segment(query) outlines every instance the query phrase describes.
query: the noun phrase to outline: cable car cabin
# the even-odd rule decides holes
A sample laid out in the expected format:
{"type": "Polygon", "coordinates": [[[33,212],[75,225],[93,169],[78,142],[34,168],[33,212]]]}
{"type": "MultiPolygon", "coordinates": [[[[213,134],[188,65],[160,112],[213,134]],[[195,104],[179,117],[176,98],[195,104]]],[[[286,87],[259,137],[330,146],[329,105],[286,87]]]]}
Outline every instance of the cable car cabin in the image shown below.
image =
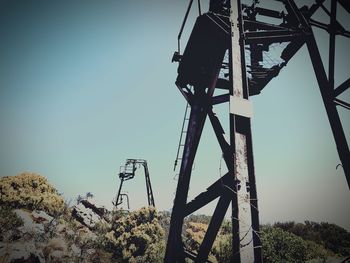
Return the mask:
{"type": "Polygon", "coordinates": [[[179,63],[178,72],[176,83],[179,88],[182,88],[188,85],[194,86],[195,89],[199,88],[203,89],[207,88],[212,80],[219,72],[225,53],[229,46],[230,26],[228,17],[220,16],[216,15],[215,13],[209,12],[198,17],[195,24],[187,44],[183,55],[179,63]]]}

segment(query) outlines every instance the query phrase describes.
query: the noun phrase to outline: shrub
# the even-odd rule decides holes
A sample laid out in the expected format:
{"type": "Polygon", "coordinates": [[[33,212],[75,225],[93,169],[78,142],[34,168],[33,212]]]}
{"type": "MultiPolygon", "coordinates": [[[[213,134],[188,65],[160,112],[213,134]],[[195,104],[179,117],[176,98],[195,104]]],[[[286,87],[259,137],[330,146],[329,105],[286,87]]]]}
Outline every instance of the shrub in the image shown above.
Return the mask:
{"type": "Polygon", "coordinates": [[[129,213],[128,215],[122,216],[116,219],[112,226],[112,231],[108,232],[105,236],[107,240],[107,247],[113,254],[113,258],[118,262],[162,262],[163,260],[165,244],[164,239],[164,231],[158,222],[156,208],[150,207],[148,208],[141,208],[140,210],[129,213]]]}
{"type": "Polygon", "coordinates": [[[220,234],[222,235],[218,235],[215,241],[212,249],[212,253],[215,257],[218,262],[231,262],[232,256],[232,235],[230,234],[220,234]]]}
{"type": "Polygon", "coordinates": [[[188,248],[189,249],[193,251],[198,251],[206,232],[208,225],[204,223],[194,222],[189,222],[186,231],[186,236],[185,234],[186,240],[186,244],[188,248]]]}
{"type": "Polygon", "coordinates": [[[325,222],[319,223],[306,220],[304,224],[300,223],[288,222],[284,223],[278,222],[274,226],[299,236],[305,240],[312,241],[320,245],[325,247],[326,249],[330,250],[334,253],[346,256],[350,254],[350,233],[345,230],[345,229],[334,224],[326,223],[325,222]]]}
{"type": "MultiPolygon", "coordinates": [[[[226,233],[226,229],[221,228],[213,245],[210,253],[207,259],[211,262],[229,262],[231,257],[232,248],[231,235],[226,233]]],[[[203,240],[208,227],[208,224],[197,222],[187,222],[187,228],[185,234],[185,244],[188,249],[197,253],[201,244],[203,240]]]]}
{"type": "Polygon", "coordinates": [[[262,241],[264,262],[304,262],[307,258],[307,247],[305,241],[301,238],[295,235],[282,230],[282,229],[269,226],[262,227],[261,237],[262,241]]]}
{"type": "Polygon", "coordinates": [[[3,237],[3,235],[9,231],[17,228],[18,227],[23,225],[23,220],[20,218],[19,218],[17,214],[12,211],[10,207],[6,206],[0,206],[0,241],[2,241],[3,237]]]}
{"type": "Polygon", "coordinates": [[[7,176],[0,178],[0,206],[9,206],[13,208],[26,208],[32,210],[43,210],[52,215],[63,212],[64,206],[64,199],[59,195],[54,187],[50,185],[45,177],[32,173],[23,173],[16,176],[7,176]]]}
{"type": "Polygon", "coordinates": [[[333,254],[331,251],[330,251],[326,249],[321,245],[309,240],[306,241],[307,253],[307,260],[311,260],[314,259],[319,261],[317,262],[326,262],[327,258],[334,255],[333,254]]]}

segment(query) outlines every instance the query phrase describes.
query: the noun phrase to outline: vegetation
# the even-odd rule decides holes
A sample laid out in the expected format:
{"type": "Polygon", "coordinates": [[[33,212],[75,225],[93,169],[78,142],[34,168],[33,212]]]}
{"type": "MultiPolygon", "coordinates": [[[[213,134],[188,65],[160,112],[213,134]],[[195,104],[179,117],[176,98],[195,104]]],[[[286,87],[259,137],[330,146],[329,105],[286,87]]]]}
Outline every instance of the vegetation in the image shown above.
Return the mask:
{"type": "Polygon", "coordinates": [[[23,225],[23,220],[17,216],[17,214],[12,211],[10,207],[6,206],[0,206],[0,241],[3,241],[3,235],[14,229],[23,225]]]}
{"type": "Polygon", "coordinates": [[[158,221],[156,209],[152,207],[147,208],[142,208],[138,211],[132,212],[125,216],[122,216],[116,219],[112,226],[112,230],[105,235],[107,241],[105,242],[107,249],[113,252],[113,258],[118,262],[162,262],[164,255],[165,246],[164,231],[158,221]]]}
{"type": "Polygon", "coordinates": [[[211,217],[211,216],[200,214],[191,214],[193,215],[189,215],[186,219],[186,221],[190,222],[194,222],[206,224],[208,225],[210,223],[211,217]]]}
{"type": "Polygon", "coordinates": [[[304,262],[309,258],[308,253],[308,248],[306,242],[302,238],[278,228],[269,226],[264,226],[262,229],[261,235],[263,247],[263,256],[265,262],[304,262]]]}
{"type": "MultiPolygon", "coordinates": [[[[330,227],[330,224],[320,223],[322,224],[307,222],[304,224],[298,224],[297,229],[303,228],[304,230],[297,235],[286,229],[291,230],[291,225],[296,224],[289,222],[287,223],[280,223],[273,225],[265,225],[261,227],[260,235],[263,247],[263,258],[264,262],[325,262],[329,257],[336,256],[335,251],[328,248],[331,247],[336,247],[336,244],[342,244],[342,247],[337,247],[337,251],[346,251],[350,246],[346,246],[346,240],[343,239],[346,235],[346,230],[342,229],[340,236],[341,240],[335,240],[330,238],[340,231],[339,227],[334,225],[330,227]],[[325,232],[330,235],[324,239],[324,243],[318,237],[325,232]],[[318,228],[315,230],[316,225],[323,226],[324,229],[318,228]],[[312,228],[314,232],[310,235],[312,228]],[[324,244],[328,244],[326,248],[324,244]]],[[[209,258],[210,262],[230,262],[232,252],[231,223],[225,220],[213,245],[209,258]]],[[[198,252],[201,243],[203,239],[208,225],[201,222],[186,222],[186,228],[184,238],[186,247],[194,252],[198,252]]],[[[338,253],[338,256],[345,255],[338,253]]]]}
{"type": "Polygon", "coordinates": [[[293,234],[303,238],[303,239],[312,241],[319,245],[323,246],[327,249],[337,254],[344,256],[350,255],[350,233],[344,229],[334,224],[324,223],[326,222],[318,223],[309,221],[305,221],[305,224],[300,223],[288,222],[283,223],[279,222],[273,225],[276,227],[293,234]]]}
{"type": "MultiPolygon", "coordinates": [[[[123,211],[117,211],[112,215],[89,203],[87,207],[93,209],[95,213],[106,212],[106,220],[102,220],[91,228],[84,226],[72,215],[72,211],[59,194],[56,189],[49,184],[46,178],[36,174],[23,173],[17,176],[0,178],[0,242],[9,243],[24,240],[31,240],[42,253],[45,260],[49,262],[90,262],[162,262],[164,257],[166,240],[168,235],[171,214],[167,211],[157,212],[155,208],[150,207],[131,212],[123,211]],[[22,209],[30,216],[33,210],[42,210],[50,214],[52,219],[36,218],[36,223],[43,226],[26,233],[21,238],[23,221],[15,209],[22,209]]],[[[262,242],[263,258],[266,263],[283,262],[326,262],[331,257],[340,257],[350,255],[350,233],[335,224],[310,222],[305,223],[283,222],[262,226],[259,234],[262,242]]],[[[183,240],[186,248],[194,252],[198,252],[212,217],[204,215],[192,215],[185,218],[183,232],[183,240]]],[[[232,255],[232,244],[231,221],[224,220],[209,255],[209,261],[214,262],[230,262],[232,255]]],[[[82,204],[88,203],[87,198],[94,196],[89,192],[84,196],[80,196],[77,201],[82,204]]]]}
{"type": "Polygon", "coordinates": [[[64,209],[64,201],[55,188],[50,185],[45,177],[32,173],[23,173],[16,176],[8,176],[0,178],[0,206],[8,206],[14,208],[26,208],[30,210],[43,210],[52,215],[59,213],[64,209]]]}
{"type": "MultiPolygon", "coordinates": [[[[232,249],[231,226],[231,222],[225,220],[222,225],[214,243],[210,254],[209,255],[209,260],[212,262],[230,262],[232,255],[232,249]]],[[[211,217],[203,215],[198,215],[194,217],[190,217],[186,220],[200,219],[200,222],[186,221],[185,240],[185,244],[188,249],[195,252],[198,252],[201,243],[205,235],[206,229],[207,231],[208,224],[202,222],[210,222],[211,217]]]]}

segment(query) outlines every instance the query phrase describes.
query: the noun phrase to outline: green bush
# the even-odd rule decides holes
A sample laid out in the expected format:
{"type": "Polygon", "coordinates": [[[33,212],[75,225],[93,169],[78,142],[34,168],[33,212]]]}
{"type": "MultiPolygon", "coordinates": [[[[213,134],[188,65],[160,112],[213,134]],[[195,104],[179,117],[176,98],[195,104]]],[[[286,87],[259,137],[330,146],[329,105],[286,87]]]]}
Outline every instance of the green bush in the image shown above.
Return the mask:
{"type": "Polygon", "coordinates": [[[269,226],[262,227],[261,235],[263,250],[263,254],[264,262],[304,262],[307,258],[307,249],[306,242],[301,238],[295,235],[282,230],[282,229],[269,226]]]}
{"type": "MultiPolygon", "coordinates": [[[[268,226],[263,226],[260,233],[263,249],[263,256],[264,262],[270,263],[279,262],[304,262],[308,260],[314,259],[318,262],[324,262],[332,254],[322,246],[312,241],[307,241],[278,227],[268,226]]],[[[213,245],[211,252],[208,259],[213,262],[231,262],[232,256],[232,243],[231,226],[230,222],[225,221],[220,230],[213,245]]],[[[208,226],[207,224],[193,222],[189,222],[187,225],[185,243],[187,248],[197,253],[208,226]]]]}
{"type": "Polygon", "coordinates": [[[230,234],[220,234],[222,235],[218,235],[215,241],[212,249],[212,253],[215,257],[218,262],[231,262],[232,256],[232,235],[230,234]]]}
{"type": "Polygon", "coordinates": [[[309,240],[306,241],[307,253],[307,260],[311,260],[314,259],[318,261],[319,262],[326,262],[327,258],[334,255],[333,254],[331,251],[330,251],[326,249],[321,245],[309,240]]]}
{"type": "Polygon", "coordinates": [[[54,187],[50,185],[45,177],[32,173],[23,173],[16,176],[6,176],[0,178],[0,206],[8,206],[14,208],[26,208],[30,210],[43,210],[52,215],[63,212],[65,206],[63,198],[59,195],[54,187]]]}
{"type": "Polygon", "coordinates": [[[301,237],[305,240],[313,241],[314,242],[337,254],[344,256],[350,255],[350,233],[341,227],[337,226],[338,225],[322,222],[323,223],[318,223],[310,221],[305,221],[305,224],[301,223],[287,222],[283,223],[279,222],[273,225],[277,227],[301,237]]]}

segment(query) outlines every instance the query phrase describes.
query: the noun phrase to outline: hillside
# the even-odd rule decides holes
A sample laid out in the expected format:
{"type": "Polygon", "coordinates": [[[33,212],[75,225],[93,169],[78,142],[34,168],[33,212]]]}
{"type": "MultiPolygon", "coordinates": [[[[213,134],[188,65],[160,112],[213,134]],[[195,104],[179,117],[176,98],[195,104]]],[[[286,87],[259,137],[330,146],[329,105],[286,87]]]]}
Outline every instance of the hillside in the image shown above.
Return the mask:
{"type": "MultiPolygon", "coordinates": [[[[158,212],[153,207],[145,208],[133,212],[117,211],[112,212],[95,204],[91,194],[84,197],[79,197],[76,204],[69,206],[55,188],[42,176],[30,173],[23,173],[16,176],[0,177],[0,263],[13,262],[17,263],[26,262],[162,262],[165,251],[165,247],[170,219],[170,213],[166,211],[158,212]]],[[[337,225],[326,223],[319,223],[306,221],[305,223],[283,222],[262,226],[260,234],[263,245],[264,262],[339,262],[350,254],[350,233],[337,225]]],[[[205,215],[191,215],[185,219],[185,227],[183,231],[184,246],[193,252],[197,252],[211,218],[205,215]]],[[[209,257],[210,262],[229,262],[231,254],[231,225],[230,221],[225,221],[215,242],[209,257]]]]}

